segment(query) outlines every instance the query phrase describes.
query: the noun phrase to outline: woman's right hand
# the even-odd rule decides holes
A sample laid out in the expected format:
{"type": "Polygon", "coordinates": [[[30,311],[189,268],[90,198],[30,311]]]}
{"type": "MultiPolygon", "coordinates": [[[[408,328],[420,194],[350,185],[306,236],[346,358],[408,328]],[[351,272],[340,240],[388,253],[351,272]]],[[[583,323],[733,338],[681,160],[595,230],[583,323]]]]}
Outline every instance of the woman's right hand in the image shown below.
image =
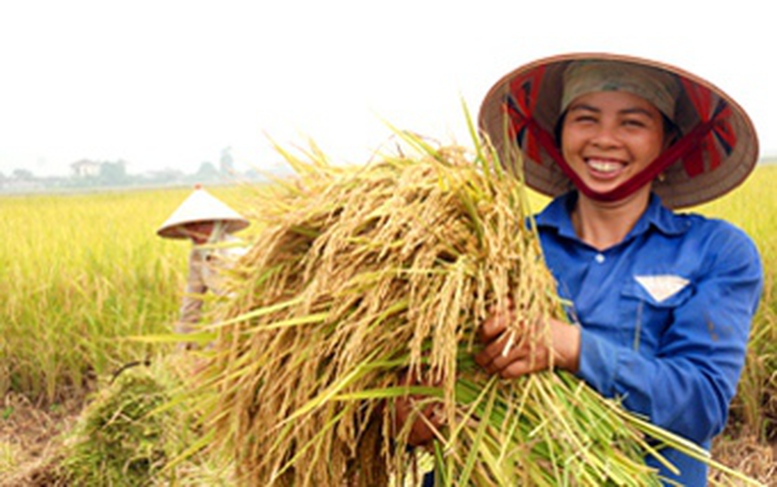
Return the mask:
{"type": "Polygon", "coordinates": [[[475,356],[475,362],[490,374],[494,374],[508,380],[554,367],[575,373],[578,370],[581,344],[581,333],[579,327],[570,325],[555,319],[550,319],[544,324],[537,322],[521,324],[523,336],[516,336],[508,330],[508,324],[516,320],[515,307],[511,303],[506,309],[499,311],[493,310],[489,316],[480,326],[478,330],[479,339],[483,347],[475,356]],[[548,336],[542,336],[547,330],[548,336]]]}

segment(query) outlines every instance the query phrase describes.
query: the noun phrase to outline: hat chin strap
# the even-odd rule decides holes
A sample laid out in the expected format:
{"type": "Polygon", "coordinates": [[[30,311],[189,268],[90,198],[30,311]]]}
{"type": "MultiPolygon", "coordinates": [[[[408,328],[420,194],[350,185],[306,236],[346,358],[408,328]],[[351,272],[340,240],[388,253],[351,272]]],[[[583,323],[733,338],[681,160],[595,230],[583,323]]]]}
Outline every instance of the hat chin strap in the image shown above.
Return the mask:
{"type": "Polygon", "coordinates": [[[699,124],[692,130],[664,151],[653,161],[641,171],[612,190],[604,192],[596,191],[587,186],[580,176],[576,173],[562,156],[549,133],[541,128],[533,119],[529,120],[528,128],[539,141],[548,154],[560,167],[566,176],[570,178],[576,188],[588,197],[596,201],[609,202],[618,201],[629,196],[642,187],[655,179],[665,168],[694,150],[712,130],[718,122],[729,114],[731,108],[727,107],[719,111],[709,120],[699,124]]]}

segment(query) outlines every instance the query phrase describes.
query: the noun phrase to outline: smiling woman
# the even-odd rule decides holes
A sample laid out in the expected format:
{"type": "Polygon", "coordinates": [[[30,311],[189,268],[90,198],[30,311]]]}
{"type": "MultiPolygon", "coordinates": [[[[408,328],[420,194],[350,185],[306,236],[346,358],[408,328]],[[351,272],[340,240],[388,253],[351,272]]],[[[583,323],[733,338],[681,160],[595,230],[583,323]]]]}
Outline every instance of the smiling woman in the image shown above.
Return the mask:
{"type": "MultiPolygon", "coordinates": [[[[605,54],[576,54],[538,60],[512,72],[497,82],[483,101],[479,121],[505,161],[513,161],[512,169],[521,173],[529,186],[554,199],[536,218],[545,259],[554,276],[559,294],[569,303],[567,312],[575,327],[550,319],[553,342],[544,348],[515,345],[506,331],[510,322],[533,322],[539,319],[512,308],[492,315],[480,327],[485,348],[475,359],[487,372],[511,379],[554,366],[574,373],[607,397],[621,398],[625,407],[649,418],[653,422],[709,449],[712,438],[721,432],[744,365],[749,330],[763,287],[762,267],[757,249],[749,237],[729,223],[670,211],[719,198],[741,184],[754,168],[758,151],[757,137],[748,116],[735,101],[713,85],[683,70],[648,60],[605,54]]],[[[676,473],[649,456],[646,460],[666,478],[687,485],[705,485],[706,466],[670,448],[665,455],[680,471],[676,473]]]]}

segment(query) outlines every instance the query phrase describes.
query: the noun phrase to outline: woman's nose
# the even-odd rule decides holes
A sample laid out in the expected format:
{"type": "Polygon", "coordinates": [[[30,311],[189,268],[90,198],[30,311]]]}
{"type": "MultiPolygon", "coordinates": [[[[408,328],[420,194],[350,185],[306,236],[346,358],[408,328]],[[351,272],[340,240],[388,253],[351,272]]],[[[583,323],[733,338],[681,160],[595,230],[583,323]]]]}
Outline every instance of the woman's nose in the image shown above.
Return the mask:
{"type": "Polygon", "coordinates": [[[621,143],[617,133],[616,127],[611,124],[602,123],[598,126],[598,130],[594,133],[591,139],[591,143],[597,147],[606,148],[617,147],[621,143]]]}

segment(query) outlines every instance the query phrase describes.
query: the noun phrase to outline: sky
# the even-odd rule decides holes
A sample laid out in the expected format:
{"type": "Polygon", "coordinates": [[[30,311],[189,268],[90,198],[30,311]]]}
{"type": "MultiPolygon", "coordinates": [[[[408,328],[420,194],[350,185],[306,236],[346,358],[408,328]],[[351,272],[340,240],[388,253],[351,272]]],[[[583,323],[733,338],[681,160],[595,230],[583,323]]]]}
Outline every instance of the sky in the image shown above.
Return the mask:
{"type": "Polygon", "coordinates": [[[760,156],[777,156],[777,65],[773,16],[764,1],[684,1],[477,0],[253,0],[14,1],[0,0],[0,173],[7,175],[24,168],[36,175],[68,175],[75,160],[126,161],[130,174],[171,168],[194,173],[204,161],[216,164],[227,147],[238,169],[273,170],[282,160],[272,143],[293,151],[313,141],[336,163],[363,163],[391,138],[389,124],[446,143],[470,144],[462,104],[475,115],[485,93],[503,74],[540,57],[571,52],[610,52],[645,57],[677,66],[705,78],[732,96],[750,115],[760,136],[760,156]]]}

